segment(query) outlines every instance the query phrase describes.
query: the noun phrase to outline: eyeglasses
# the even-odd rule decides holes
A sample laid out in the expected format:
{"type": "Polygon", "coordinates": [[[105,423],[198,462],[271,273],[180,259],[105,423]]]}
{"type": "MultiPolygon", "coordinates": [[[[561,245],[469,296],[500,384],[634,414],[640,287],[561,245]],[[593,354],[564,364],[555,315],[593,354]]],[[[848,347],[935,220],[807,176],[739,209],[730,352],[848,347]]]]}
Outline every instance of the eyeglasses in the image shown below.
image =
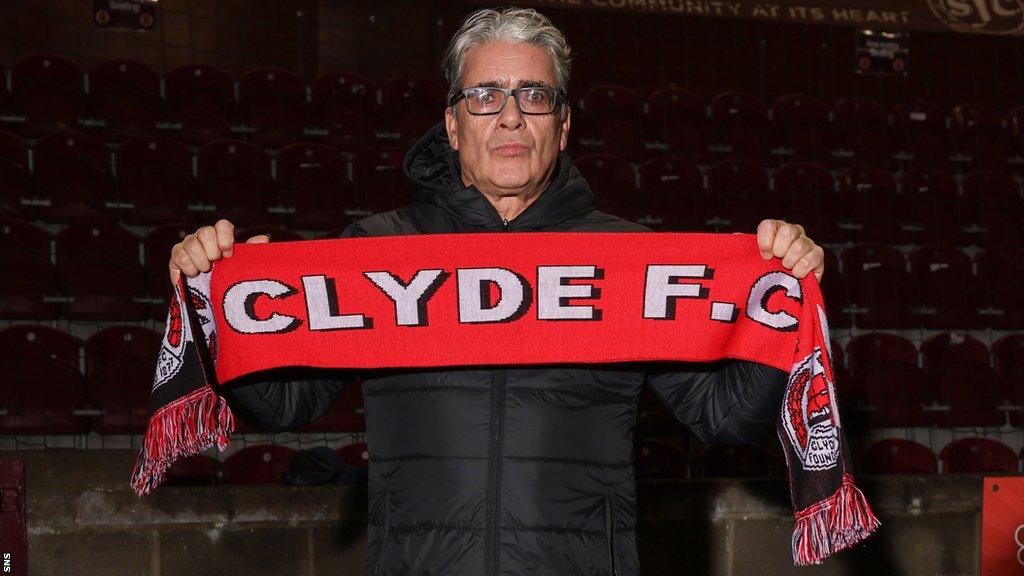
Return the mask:
{"type": "Polygon", "coordinates": [[[513,89],[494,87],[474,87],[463,89],[449,101],[449,106],[454,106],[458,101],[465,99],[468,112],[474,115],[491,115],[499,113],[503,108],[509,96],[513,94],[519,110],[522,114],[533,115],[544,115],[553,113],[560,102],[565,98],[566,94],[562,90],[551,87],[540,86],[513,89]]]}

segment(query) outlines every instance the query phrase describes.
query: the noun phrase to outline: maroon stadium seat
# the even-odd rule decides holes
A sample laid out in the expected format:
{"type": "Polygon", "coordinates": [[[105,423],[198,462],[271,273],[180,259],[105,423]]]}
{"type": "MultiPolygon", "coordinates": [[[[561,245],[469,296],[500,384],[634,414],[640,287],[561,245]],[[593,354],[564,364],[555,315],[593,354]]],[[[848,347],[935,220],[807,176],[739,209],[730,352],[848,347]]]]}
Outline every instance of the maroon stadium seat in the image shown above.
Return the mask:
{"type": "Polygon", "coordinates": [[[29,169],[29,148],[26,142],[16,135],[12,133],[0,130],[0,217],[12,217],[21,218],[28,217],[30,213],[29,209],[22,204],[22,199],[32,197],[32,176],[29,169]]]}
{"type": "Polygon", "coordinates": [[[0,366],[12,364],[24,359],[56,362],[74,371],[79,370],[79,350],[82,344],[80,340],[59,329],[37,324],[19,324],[0,330],[0,366]]]}
{"type": "Polygon", "coordinates": [[[51,245],[54,237],[44,230],[27,221],[7,218],[0,218],[0,252],[11,254],[17,254],[48,262],[51,258],[51,245]]]}
{"type": "Polygon", "coordinates": [[[77,369],[69,367],[59,362],[40,358],[21,358],[0,367],[4,377],[4,385],[0,387],[0,407],[6,410],[6,415],[0,415],[0,434],[36,435],[51,434],[79,434],[87,432],[89,428],[88,416],[75,415],[75,411],[86,408],[86,389],[84,379],[77,369]]]}
{"type": "Polygon", "coordinates": [[[750,444],[744,445],[711,444],[704,447],[697,456],[694,463],[694,475],[707,478],[740,477],[765,477],[772,475],[772,469],[769,457],[766,451],[759,446],[750,444]]]}
{"type": "Polygon", "coordinates": [[[843,232],[838,226],[841,216],[840,196],[835,187],[835,183],[831,173],[820,165],[801,162],[789,162],[772,173],[772,186],[776,197],[789,207],[786,215],[788,221],[800,223],[805,228],[807,235],[819,242],[837,242],[844,239],[843,232]]]}
{"type": "Polygon", "coordinates": [[[928,384],[934,396],[944,409],[932,411],[933,423],[940,426],[1001,426],[1005,417],[998,407],[1001,401],[996,373],[987,362],[983,363],[969,360],[951,360],[946,362],[929,379],[928,384]]]}
{"type": "Polygon", "coordinates": [[[326,143],[345,152],[352,153],[371,144],[374,137],[374,119],[377,114],[376,88],[370,80],[353,72],[340,71],[320,75],[314,80],[311,90],[311,119],[313,125],[327,132],[323,139],[326,143]]]}
{"type": "Polygon", "coordinates": [[[828,321],[830,328],[849,328],[852,322],[852,316],[849,311],[850,304],[849,293],[849,286],[841,272],[838,258],[833,250],[827,246],[822,246],[826,273],[820,285],[825,301],[828,321]]]}
{"type": "Polygon", "coordinates": [[[152,330],[138,326],[116,326],[96,332],[85,342],[85,355],[86,377],[89,383],[92,401],[104,413],[98,417],[95,429],[102,434],[140,434],[145,432],[149,416],[149,398],[155,372],[157,354],[161,347],[162,335],[152,330]]]}
{"type": "Polygon", "coordinates": [[[139,238],[119,226],[107,224],[80,224],[67,227],[57,235],[56,244],[57,266],[61,287],[72,299],[62,305],[65,315],[72,320],[100,320],[123,321],[140,320],[145,317],[147,309],[145,302],[135,299],[145,294],[144,272],[139,259],[139,238]]]}
{"type": "Polygon", "coordinates": [[[387,80],[381,88],[382,113],[391,137],[399,147],[407,147],[419,139],[433,126],[442,120],[446,97],[444,88],[432,79],[420,76],[397,76],[387,80]]]}
{"type": "Polygon", "coordinates": [[[1005,171],[973,171],[966,175],[961,182],[961,187],[965,214],[964,223],[967,227],[964,232],[967,239],[981,245],[1004,244],[1013,244],[1020,245],[1024,240],[1024,233],[1021,223],[1024,218],[1024,201],[1019,183],[1005,171]]]}
{"type": "Polygon", "coordinates": [[[947,128],[948,122],[948,112],[934,103],[920,100],[899,103],[892,111],[892,132],[898,156],[906,156],[910,164],[915,167],[944,168],[948,166],[951,143],[947,128]]]}
{"type": "Polygon", "coordinates": [[[279,483],[288,470],[290,461],[295,452],[293,448],[277,445],[257,445],[244,448],[233,454],[224,461],[223,468],[226,484],[266,484],[279,483]]]}
{"type": "Polygon", "coordinates": [[[962,156],[969,169],[1002,169],[1005,164],[1005,153],[1002,136],[1002,117],[998,111],[990,107],[972,103],[962,103],[954,108],[951,117],[951,126],[957,153],[962,156]]]}
{"type": "Polygon", "coordinates": [[[352,159],[352,174],[356,197],[360,199],[362,210],[376,213],[391,210],[408,203],[405,179],[402,169],[404,154],[400,148],[389,146],[374,146],[362,150],[352,159]]]}
{"type": "Polygon", "coordinates": [[[899,241],[907,243],[933,243],[956,244],[962,242],[962,205],[956,181],[948,172],[936,169],[917,168],[901,172],[899,179],[900,191],[899,210],[896,223],[898,228],[897,234],[899,241]]]}
{"type": "Polygon", "coordinates": [[[370,455],[366,442],[358,442],[337,448],[336,452],[346,464],[356,467],[368,467],[370,459],[370,455]]]}
{"type": "Polygon", "coordinates": [[[768,144],[768,110],[764,103],[755,95],[743,92],[731,91],[716,95],[709,106],[716,142],[723,146],[728,156],[761,164],[765,164],[767,160],[768,144]]]}
{"type": "Polygon", "coordinates": [[[979,299],[984,307],[979,312],[983,322],[994,328],[1003,329],[1024,328],[1024,252],[1019,247],[1009,246],[994,246],[978,252],[975,256],[979,289],[979,299]]]}
{"type": "Polygon", "coordinates": [[[157,74],[143,63],[133,60],[120,59],[101,62],[93,67],[89,74],[90,95],[89,100],[89,118],[99,124],[89,127],[96,134],[105,140],[118,142],[134,137],[156,134],[156,122],[161,119],[163,105],[160,94],[160,80],[157,74]]]}
{"type": "Polygon", "coordinates": [[[116,156],[118,198],[122,204],[124,222],[133,225],[159,225],[171,222],[189,221],[195,218],[195,213],[189,210],[189,204],[196,202],[195,180],[192,176],[191,156],[187,148],[180,142],[161,137],[145,136],[124,141],[118,148],[116,156]]]}
{"type": "Polygon", "coordinates": [[[49,319],[56,315],[56,305],[43,299],[56,294],[56,279],[50,256],[53,237],[48,233],[28,222],[15,219],[0,219],[0,265],[5,270],[18,272],[0,275],[0,318],[49,319]]]}
{"type": "Polygon", "coordinates": [[[40,139],[35,148],[36,196],[41,205],[38,214],[42,219],[53,222],[112,221],[114,212],[106,208],[106,203],[114,198],[114,187],[111,172],[111,154],[103,142],[93,137],[82,134],[54,134],[40,139]]]}
{"type": "Polygon", "coordinates": [[[706,224],[716,226],[721,231],[753,233],[761,219],[780,216],[786,210],[777,202],[773,202],[767,174],[762,166],[750,160],[726,159],[715,164],[707,171],[707,199],[702,207],[702,217],[706,224]]]}
{"type": "Polygon", "coordinates": [[[865,451],[861,468],[862,472],[868,474],[890,475],[913,474],[937,474],[937,460],[935,454],[928,447],[913,441],[895,438],[887,438],[874,443],[865,451]]]}
{"type": "Polygon", "coordinates": [[[28,119],[20,128],[27,136],[34,137],[60,132],[72,132],[77,129],[78,119],[85,111],[85,101],[83,73],[80,67],[72,61],[53,54],[34,54],[23,58],[16,63],[11,71],[12,93],[16,105],[28,119]]]}
{"type": "Polygon", "coordinates": [[[644,213],[643,201],[636,184],[636,174],[631,164],[623,158],[606,154],[588,154],[576,159],[575,166],[587,181],[595,195],[597,208],[628,220],[638,220],[644,213]]]}
{"type": "Polygon", "coordinates": [[[917,311],[918,322],[927,329],[964,329],[980,327],[979,317],[977,312],[980,307],[970,257],[954,247],[934,244],[918,247],[909,256],[910,271],[919,287],[922,307],[917,311]]]}
{"type": "Polygon", "coordinates": [[[992,350],[995,361],[995,366],[999,379],[1001,395],[1008,406],[1015,407],[1009,410],[1011,426],[1024,426],[1024,334],[1012,334],[998,339],[992,346],[992,350]]]}
{"type": "Polygon", "coordinates": [[[686,478],[688,473],[688,461],[686,449],[674,443],[652,438],[637,439],[634,451],[636,455],[636,473],[638,478],[648,479],[686,478]]]}
{"type": "Polygon", "coordinates": [[[704,199],[703,176],[697,166],[680,157],[662,156],[647,161],[640,166],[640,189],[647,215],[661,222],[649,224],[656,230],[681,231],[702,231],[706,229],[700,217],[700,207],[704,199]]]}
{"type": "Polygon", "coordinates": [[[937,334],[926,339],[921,344],[921,354],[927,378],[933,378],[937,376],[938,372],[950,363],[963,362],[991,365],[990,353],[988,347],[981,341],[968,334],[955,332],[937,334]]]}
{"type": "Polygon", "coordinates": [[[625,86],[603,84],[594,87],[587,91],[582,102],[582,108],[590,118],[590,133],[580,135],[590,142],[589,151],[617,155],[631,161],[638,161],[643,154],[644,149],[641,134],[641,125],[644,103],[643,98],[634,90],[625,86]]]}
{"type": "Polygon", "coordinates": [[[889,147],[887,131],[888,123],[888,112],[877,102],[866,98],[855,97],[838,100],[833,111],[833,121],[837,138],[833,154],[837,161],[845,165],[865,164],[886,167],[889,163],[889,147]]]}
{"type": "Polygon", "coordinates": [[[271,158],[264,149],[254,144],[238,140],[218,140],[202,145],[197,154],[197,178],[199,193],[203,205],[215,208],[210,211],[204,210],[204,219],[213,222],[225,217],[237,226],[250,226],[274,221],[268,211],[269,207],[279,204],[277,189],[271,175],[271,158]]]}
{"type": "Polygon", "coordinates": [[[781,147],[782,158],[787,162],[805,162],[828,166],[832,164],[832,159],[829,153],[830,145],[829,129],[830,127],[828,109],[821,101],[804,94],[787,94],[776,99],[770,110],[772,147],[781,147]]]}
{"type": "Polygon", "coordinates": [[[197,454],[177,461],[166,471],[166,479],[162,485],[175,486],[205,486],[217,484],[220,476],[220,464],[213,458],[201,454],[197,454]]]}
{"type": "Polygon", "coordinates": [[[667,153],[698,164],[708,163],[710,159],[708,144],[710,128],[706,101],[701,95],[679,88],[662,88],[651,94],[647,101],[646,132],[652,144],[664,145],[667,153]]]}
{"type": "Polygon", "coordinates": [[[927,386],[923,371],[916,366],[899,359],[883,359],[857,368],[858,388],[863,388],[864,401],[853,405],[851,409],[868,427],[901,427],[926,426],[932,424],[931,412],[925,408],[934,404],[927,394],[927,386]]]}
{"type": "Polygon", "coordinates": [[[339,150],[325,145],[298,143],[283,148],[277,156],[277,180],[281,190],[282,202],[286,222],[293,228],[323,230],[339,226],[349,221],[346,210],[354,210],[358,208],[353,185],[348,176],[348,161],[339,150]]]}
{"type": "Polygon", "coordinates": [[[916,367],[918,363],[918,352],[910,341],[900,336],[886,333],[866,333],[854,337],[847,345],[850,377],[849,381],[841,383],[841,389],[850,393],[843,396],[854,405],[870,405],[868,390],[874,386],[868,383],[869,375],[874,378],[881,374],[884,367],[892,365],[916,367]]]}
{"type": "Polygon", "coordinates": [[[987,438],[971,437],[956,440],[946,445],[941,451],[939,457],[943,464],[943,473],[990,474],[1017,473],[1019,469],[1017,454],[1009,447],[997,441],[987,438]]]}
{"type": "Polygon", "coordinates": [[[855,320],[858,327],[871,329],[909,327],[915,325],[912,309],[918,302],[918,290],[913,278],[906,270],[906,265],[902,254],[891,246],[877,243],[863,242],[847,248],[843,253],[843,275],[849,287],[849,299],[858,309],[855,320]]]}
{"type": "Polygon", "coordinates": [[[246,123],[255,127],[256,132],[253,138],[256,143],[269,148],[278,148],[303,139],[303,128],[306,118],[305,100],[306,96],[305,84],[299,76],[285,69],[268,67],[251,70],[242,75],[239,82],[239,107],[246,123]]]}
{"type": "Polygon", "coordinates": [[[214,140],[230,137],[230,125],[238,117],[237,108],[234,99],[234,85],[230,77],[221,69],[206,64],[186,64],[173,69],[167,73],[165,81],[167,102],[171,121],[176,127],[181,126],[174,132],[175,137],[190,145],[197,145],[214,140]]]}
{"type": "Polygon", "coordinates": [[[899,230],[896,223],[900,210],[900,199],[897,193],[896,181],[888,171],[880,167],[868,165],[855,165],[844,170],[837,176],[837,185],[844,213],[842,226],[849,231],[852,238],[857,240],[893,243],[899,239],[899,230]]]}

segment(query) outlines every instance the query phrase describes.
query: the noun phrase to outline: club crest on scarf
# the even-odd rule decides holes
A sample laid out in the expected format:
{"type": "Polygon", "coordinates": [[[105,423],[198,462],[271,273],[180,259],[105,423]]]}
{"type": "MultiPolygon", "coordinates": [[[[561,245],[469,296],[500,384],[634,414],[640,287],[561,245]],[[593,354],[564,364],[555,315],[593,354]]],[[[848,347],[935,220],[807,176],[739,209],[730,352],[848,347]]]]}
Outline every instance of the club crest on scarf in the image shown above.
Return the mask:
{"type": "Polygon", "coordinates": [[[152,389],[155,390],[178,374],[184,362],[184,354],[187,344],[192,341],[191,328],[187,318],[187,311],[182,300],[180,285],[175,285],[173,297],[170,303],[161,349],[158,353],[156,372],[152,389]]]}
{"type": "Polygon", "coordinates": [[[840,452],[840,439],[838,415],[834,404],[834,387],[822,361],[822,349],[815,346],[812,352],[795,366],[791,372],[783,414],[783,424],[804,468],[808,470],[825,470],[838,464],[840,452]]]}

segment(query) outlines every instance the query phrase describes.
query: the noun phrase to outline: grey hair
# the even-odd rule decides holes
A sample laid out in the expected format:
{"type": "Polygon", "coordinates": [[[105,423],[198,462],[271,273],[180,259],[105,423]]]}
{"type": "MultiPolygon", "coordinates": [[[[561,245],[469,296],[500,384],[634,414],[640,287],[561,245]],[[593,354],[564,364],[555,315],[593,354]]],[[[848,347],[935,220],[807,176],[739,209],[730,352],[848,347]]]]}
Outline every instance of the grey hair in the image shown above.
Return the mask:
{"type": "Polygon", "coordinates": [[[554,63],[557,88],[565,91],[569,81],[571,66],[571,50],[563,33],[545,16],[533,9],[512,7],[500,10],[481,9],[468,16],[452,39],[445,53],[442,66],[444,74],[449,84],[448,102],[462,89],[462,79],[465,55],[470,48],[491,42],[529,43],[545,49],[551,54],[554,63]]]}

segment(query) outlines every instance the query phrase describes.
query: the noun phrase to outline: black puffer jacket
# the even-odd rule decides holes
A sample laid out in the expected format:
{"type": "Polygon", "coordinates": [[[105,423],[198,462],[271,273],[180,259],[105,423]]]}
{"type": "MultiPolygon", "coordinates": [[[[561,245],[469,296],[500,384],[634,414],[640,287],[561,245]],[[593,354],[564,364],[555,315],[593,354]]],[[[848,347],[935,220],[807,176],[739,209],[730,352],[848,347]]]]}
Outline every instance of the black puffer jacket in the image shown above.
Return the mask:
{"type": "MultiPolygon", "coordinates": [[[[739,443],[757,441],[772,429],[787,379],[780,370],[737,360],[713,365],[564,365],[542,368],[507,367],[380,372],[363,375],[368,443],[370,454],[367,571],[368,576],[636,576],[639,572],[635,531],[636,505],[632,444],[638,394],[646,381],[680,421],[706,442],[739,443]]],[[[404,163],[414,203],[393,211],[364,218],[347,229],[345,236],[478,232],[575,231],[644,231],[644,227],[595,210],[593,193],[565,154],[561,156],[553,184],[513,221],[504,224],[495,209],[475,188],[462,186],[457,159],[440,124],[411,150],[404,163]]],[[[232,405],[266,428],[277,431],[300,426],[328,410],[344,380],[283,379],[233,389],[232,405]]]]}

